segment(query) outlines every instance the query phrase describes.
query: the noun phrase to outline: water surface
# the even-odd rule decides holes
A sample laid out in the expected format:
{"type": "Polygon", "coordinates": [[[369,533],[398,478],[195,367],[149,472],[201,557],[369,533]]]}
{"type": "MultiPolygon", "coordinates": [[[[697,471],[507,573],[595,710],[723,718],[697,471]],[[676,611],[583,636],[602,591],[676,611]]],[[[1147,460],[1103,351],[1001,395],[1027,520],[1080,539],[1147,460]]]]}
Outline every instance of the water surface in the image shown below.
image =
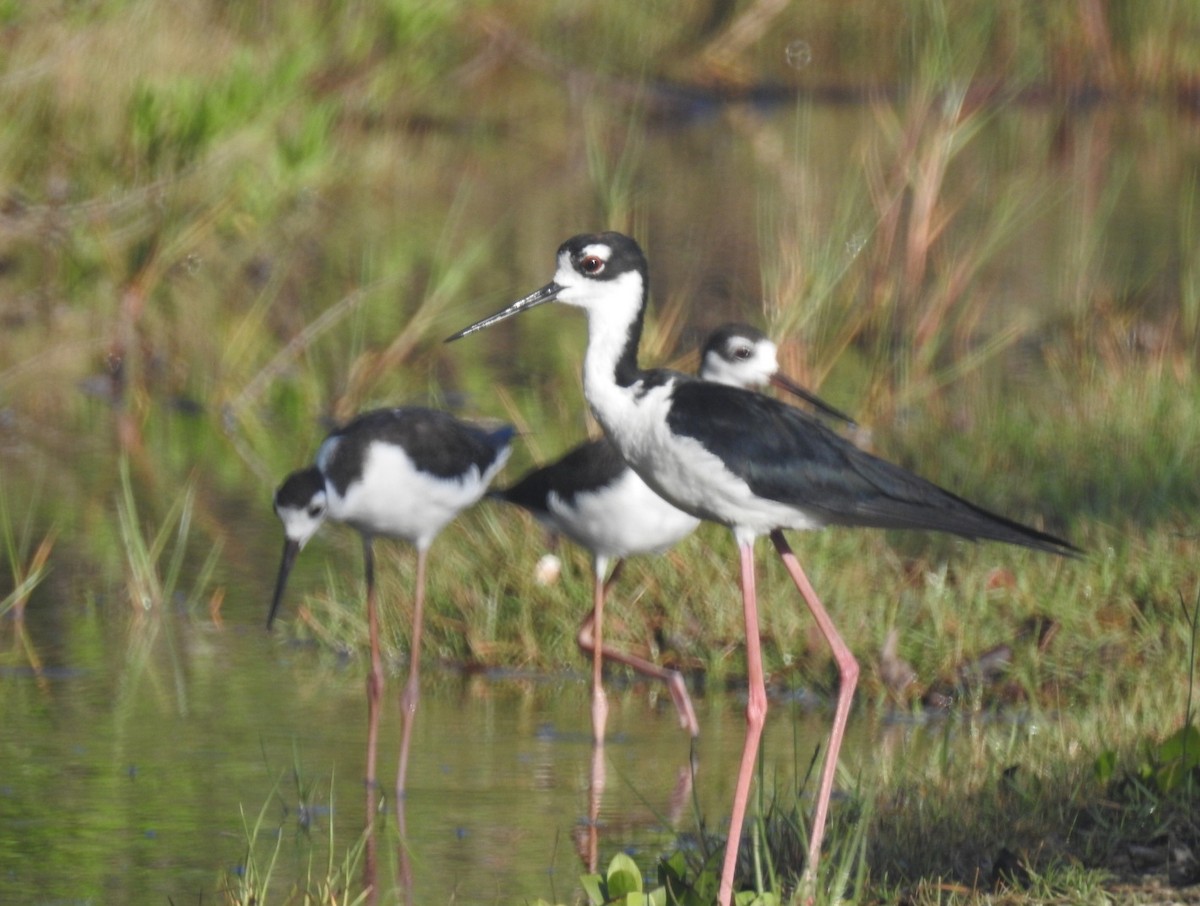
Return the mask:
{"type": "MultiPolygon", "coordinates": [[[[282,837],[274,877],[277,893],[308,872],[311,857],[322,873],[330,830],[338,861],[363,832],[364,662],[342,660],[255,627],[193,623],[181,617],[105,612],[103,606],[86,614],[65,650],[49,650],[42,674],[19,668],[0,673],[5,729],[0,750],[0,878],[6,903],[219,902],[221,876],[244,871],[250,826],[264,813],[255,856],[268,860],[277,837],[282,837]]],[[[585,867],[592,763],[588,687],[584,676],[466,676],[435,667],[426,670],[413,746],[406,811],[416,902],[519,902],[528,896],[569,900],[585,867]]],[[[690,777],[691,742],[679,728],[668,697],[644,686],[617,683],[612,693],[598,836],[601,865],[619,850],[635,852],[648,867],[678,831],[695,831],[697,806],[711,823],[724,820],[742,741],[742,702],[736,694],[696,699],[702,731],[690,777]]],[[[827,716],[777,702],[767,728],[764,774],[785,793],[826,731],[827,716]]],[[[397,838],[389,790],[381,857],[381,882],[398,884],[397,838]]],[[[399,729],[398,711],[389,708],[381,732],[381,776],[393,776],[399,729]]]]}

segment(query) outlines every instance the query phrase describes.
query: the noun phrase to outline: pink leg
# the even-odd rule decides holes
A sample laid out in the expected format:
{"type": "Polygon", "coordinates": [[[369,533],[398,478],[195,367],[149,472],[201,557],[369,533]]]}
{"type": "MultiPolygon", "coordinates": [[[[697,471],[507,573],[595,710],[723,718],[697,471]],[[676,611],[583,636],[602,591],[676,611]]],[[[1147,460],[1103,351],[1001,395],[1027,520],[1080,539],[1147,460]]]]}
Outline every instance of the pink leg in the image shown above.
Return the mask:
{"type": "Polygon", "coordinates": [[[396,811],[399,845],[400,880],[404,893],[403,902],[410,905],[413,901],[413,880],[406,820],[406,786],[409,750],[414,722],[419,699],[419,665],[423,624],[423,608],[425,593],[426,549],[418,549],[409,676],[400,701],[402,735],[396,786],[396,811]]]}
{"type": "Polygon", "coordinates": [[[384,682],[379,636],[379,628],[375,590],[373,549],[371,536],[363,535],[364,563],[371,663],[367,678],[368,724],[366,782],[366,816],[367,834],[364,864],[364,886],[368,893],[368,902],[374,902],[376,888],[376,849],[375,824],[377,788],[376,775],[376,759],[381,699],[384,682]]]}
{"type": "Polygon", "coordinates": [[[805,600],[819,628],[831,647],[840,675],[840,683],[834,718],[820,781],[803,881],[811,895],[815,882],[838,758],[859,673],[858,663],[838,633],[829,615],[821,603],[781,531],[775,529],[771,538],[785,566],[805,600]]]}
{"type": "Polygon", "coordinates": [[[732,906],[734,877],[741,834],[760,741],[767,711],[767,703],[760,645],[753,558],[753,539],[745,540],[738,537],[741,562],[741,578],[747,640],[748,698],[746,714],[747,728],[735,791],[718,897],[719,906],[732,906]]]}
{"type": "Polygon", "coordinates": [[[692,749],[687,762],[677,772],[676,783],[669,797],[666,808],[666,817],[671,827],[676,827],[685,809],[691,802],[693,783],[696,770],[696,761],[694,753],[695,745],[693,741],[692,749]]]}
{"type": "MultiPolygon", "coordinates": [[[[625,559],[617,559],[612,571],[608,577],[604,584],[604,592],[606,596],[611,590],[623,572],[625,563],[625,559]]],[[[606,566],[604,568],[597,567],[601,576],[606,566]]],[[[604,562],[607,563],[607,557],[604,562]]]]}
{"type": "Polygon", "coordinates": [[[406,799],[401,797],[397,799],[395,806],[395,814],[398,837],[398,855],[400,874],[400,881],[403,894],[399,902],[410,905],[415,902],[413,888],[413,876],[410,855],[410,848],[407,834],[406,811],[406,799]]]}
{"type": "Polygon", "coordinates": [[[409,676],[400,701],[402,728],[402,736],[396,786],[398,800],[404,797],[405,790],[409,751],[414,720],[419,701],[419,669],[423,620],[423,608],[425,593],[426,550],[419,549],[417,553],[417,566],[409,676]]]}
{"type": "MultiPolygon", "coordinates": [[[[597,566],[593,611],[582,621],[577,637],[577,643],[582,650],[593,654],[594,671],[593,680],[593,722],[595,734],[597,689],[602,704],[605,700],[600,676],[602,657],[621,663],[648,677],[659,680],[666,684],[678,713],[680,724],[693,738],[699,735],[699,727],[686,685],[681,674],[677,671],[660,667],[647,660],[603,644],[597,614],[601,613],[605,596],[620,572],[624,561],[619,560],[607,582],[602,585],[600,577],[604,570],[597,566]]],[[[600,720],[601,735],[594,735],[594,739],[602,739],[604,722],[600,720]]]]}
{"type": "Polygon", "coordinates": [[[606,767],[604,759],[604,745],[602,741],[595,741],[593,745],[589,783],[588,806],[588,822],[582,855],[589,873],[598,872],[599,815],[606,781],[606,767]]]}
{"type": "Polygon", "coordinates": [[[603,746],[607,716],[607,702],[602,679],[602,665],[604,650],[602,642],[603,609],[607,588],[603,577],[607,567],[607,558],[598,555],[593,562],[593,609],[581,624],[577,637],[577,644],[586,652],[592,652],[592,711],[593,739],[596,746],[603,746]]]}

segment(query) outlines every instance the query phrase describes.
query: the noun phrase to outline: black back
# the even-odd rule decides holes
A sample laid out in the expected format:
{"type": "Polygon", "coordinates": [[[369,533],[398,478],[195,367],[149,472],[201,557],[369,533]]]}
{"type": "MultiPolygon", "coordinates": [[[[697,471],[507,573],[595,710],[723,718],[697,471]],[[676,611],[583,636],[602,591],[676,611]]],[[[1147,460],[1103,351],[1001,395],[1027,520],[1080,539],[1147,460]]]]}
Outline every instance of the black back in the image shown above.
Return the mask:
{"type": "Polygon", "coordinates": [[[552,490],[569,503],[579,494],[597,490],[616,480],[628,468],[620,454],[606,436],[579,445],[551,465],[533,469],[512,486],[497,491],[492,494],[536,514],[548,513],[548,496],[552,490]]]}
{"type": "Polygon", "coordinates": [[[362,475],[367,450],[372,443],[378,441],[401,447],[420,471],[441,478],[450,479],[463,475],[474,465],[481,473],[494,463],[498,455],[510,442],[515,432],[509,425],[491,431],[463,421],[444,411],[420,407],[404,407],[369,411],[358,416],[346,425],[330,434],[329,439],[338,438],[337,448],[325,467],[326,478],[340,494],[345,494],[349,486],[362,475]]]}

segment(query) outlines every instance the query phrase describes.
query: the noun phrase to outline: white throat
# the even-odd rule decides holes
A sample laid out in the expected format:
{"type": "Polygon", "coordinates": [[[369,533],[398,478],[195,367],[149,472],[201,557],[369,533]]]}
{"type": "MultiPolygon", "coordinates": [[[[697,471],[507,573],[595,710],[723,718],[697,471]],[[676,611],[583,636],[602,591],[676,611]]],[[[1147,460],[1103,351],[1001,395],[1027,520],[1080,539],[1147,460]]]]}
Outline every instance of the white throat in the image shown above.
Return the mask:
{"type": "Polygon", "coordinates": [[[641,274],[636,271],[629,271],[610,281],[583,281],[572,269],[561,269],[555,280],[565,287],[559,295],[559,301],[585,309],[588,319],[588,337],[583,370],[585,397],[601,423],[607,425],[632,400],[632,391],[617,384],[616,369],[629,343],[631,327],[636,321],[643,303],[645,289],[641,274]]]}

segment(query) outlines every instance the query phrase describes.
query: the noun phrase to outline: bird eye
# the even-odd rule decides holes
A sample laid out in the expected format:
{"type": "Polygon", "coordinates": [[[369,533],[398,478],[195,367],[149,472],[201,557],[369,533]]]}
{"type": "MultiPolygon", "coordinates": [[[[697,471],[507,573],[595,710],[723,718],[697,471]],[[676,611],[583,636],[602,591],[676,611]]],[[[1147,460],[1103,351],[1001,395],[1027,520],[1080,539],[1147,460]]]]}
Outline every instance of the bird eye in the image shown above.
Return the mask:
{"type": "Polygon", "coordinates": [[[733,354],[735,358],[746,360],[752,358],[753,351],[751,347],[742,345],[735,348],[733,354]]]}
{"type": "Polygon", "coordinates": [[[320,504],[311,504],[307,509],[307,514],[312,518],[320,517],[324,510],[324,506],[320,504]]]}
{"type": "Polygon", "coordinates": [[[605,266],[605,261],[597,255],[588,255],[581,260],[579,266],[583,273],[590,275],[596,275],[602,272],[605,266]]]}

